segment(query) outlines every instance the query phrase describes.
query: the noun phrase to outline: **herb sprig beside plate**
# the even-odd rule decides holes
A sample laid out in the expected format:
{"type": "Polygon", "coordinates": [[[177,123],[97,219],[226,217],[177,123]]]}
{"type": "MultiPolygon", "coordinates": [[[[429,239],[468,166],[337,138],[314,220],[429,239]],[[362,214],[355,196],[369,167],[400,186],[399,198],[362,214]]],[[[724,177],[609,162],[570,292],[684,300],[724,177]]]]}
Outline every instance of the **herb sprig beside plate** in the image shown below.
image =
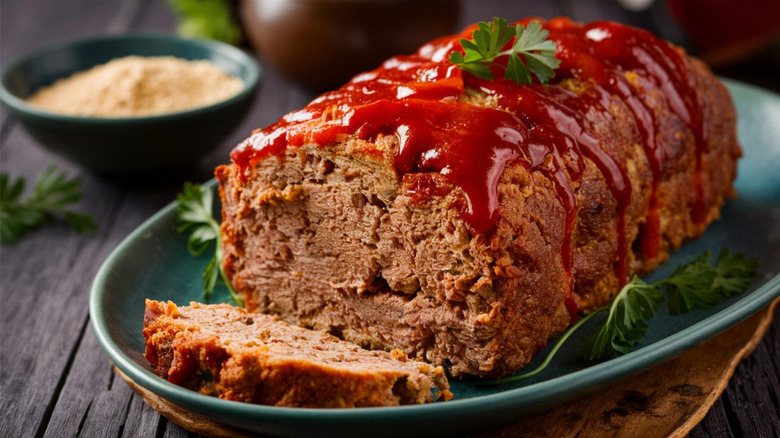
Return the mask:
{"type": "Polygon", "coordinates": [[[22,197],[26,183],[25,179],[21,177],[12,180],[7,173],[0,173],[0,243],[5,244],[13,244],[31,230],[55,218],[64,219],[71,228],[79,234],[87,234],[95,230],[97,226],[91,215],[73,210],[68,207],[79,201],[82,197],[79,179],[68,179],[64,172],[58,172],[56,166],[52,165],[37,175],[33,191],[26,198],[22,197]]]}

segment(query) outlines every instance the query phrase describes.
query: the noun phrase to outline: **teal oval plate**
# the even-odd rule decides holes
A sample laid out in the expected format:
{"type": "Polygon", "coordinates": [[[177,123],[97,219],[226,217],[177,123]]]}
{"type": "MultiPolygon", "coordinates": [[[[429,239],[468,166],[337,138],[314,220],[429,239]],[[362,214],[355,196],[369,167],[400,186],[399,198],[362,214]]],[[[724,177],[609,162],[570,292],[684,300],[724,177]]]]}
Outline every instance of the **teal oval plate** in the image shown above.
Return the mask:
{"type": "MultiPolygon", "coordinates": [[[[678,355],[733,326],[767,305],[780,294],[780,174],[780,96],[733,81],[725,81],[737,106],[740,138],[746,155],[739,163],[739,175],[736,185],[740,198],[729,201],[722,211],[722,219],[711,225],[700,239],[687,243],[671,257],[670,261],[647,278],[651,280],[668,274],[678,264],[689,260],[708,249],[716,253],[725,246],[759,258],[762,264],[753,284],[748,291],[713,308],[673,317],[663,310],[651,321],[648,336],[629,353],[616,359],[594,364],[578,359],[578,337],[573,337],[561,350],[546,370],[531,379],[496,387],[477,386],[467,381],[453,382],[454,399],[448,402],[412,406],[334,410],[272,407],[229,401],[203,395],[174,385],[155,375],[143,356],[144,347],[142,328],[145,299],[170,300],[182,304],[202,299],[201,274],[208,261],[208,257],[192,258],[185,249],[185,238],[176,233],[174,202],[154,215],[124,240],[104,263],[93,284],[90,305],[92,323],[99,342],[115,365],[141,386],[177,404],[220,422],[258,433],[285,436],[428,436],[461,434],[506,423],[521,416],[542,412],[577,398],[591,394],[678,355]]],[[[228,296],[223,290],[214,300],[227,302],[228,296]]],[[[535,358],[531,368],[546,355],[546,349],[535,358]]]]}

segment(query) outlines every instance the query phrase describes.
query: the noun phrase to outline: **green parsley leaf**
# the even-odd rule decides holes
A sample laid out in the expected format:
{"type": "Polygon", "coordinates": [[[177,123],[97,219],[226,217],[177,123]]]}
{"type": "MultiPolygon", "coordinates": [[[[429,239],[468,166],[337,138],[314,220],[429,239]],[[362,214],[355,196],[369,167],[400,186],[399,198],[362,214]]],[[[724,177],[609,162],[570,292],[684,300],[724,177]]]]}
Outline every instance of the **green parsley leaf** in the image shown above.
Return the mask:
{"type": "Polygon", "coordinates": [[[716,304],[720,298],[709,289],[715,278],[715,270],[709,265],[710,253],[705,252],[691,262],[678,266],[668,278],[658,283],[666,293],[668,298],[667,306],[671,314],[678,314],[687,312],[697,309],[704,309],[716,304]]]}
{"type": "Polygon", "coordinates": [[[758,259],[752,258],[747,258],[742,252],[737,252],[732,256],[727,248],[724,248],[719,255],[715,268],[716,274],[711,287],[716,290],[725,298],[739,294],[749,287],[758,268],[759,264],[758,259]]]}
{"type": "Polygon", "coordinates": [[[608,319],[592,334],[583,342],[582,351],[584,358],[591,360],[617,356],[627,353],[632,345],[641,340],[647,329],[646,321],[654,316],[665,292],[669,312],[673,315],[713,307],[725,299],[742,292],[749,287],[758,267],[757,259],[748,258],[739,251],[732,256],[728,249],[722,249],[715,266],[711,266],[710,253],[706,251],[690,262],[680,265],[667,278],[648,285],[635,277],[612,301],[608,319]]]}
{"type": "Polygon", "coordinates": [[[179,24],[177,30],[178,34],[186,38],[196,38],[213,39],[235,45],[239,44],[243,38],[240,26],[235,22],[230,5],[226,0],[169,0],[169,3],[179,19],[179,24]]]}
{"type": "Polygon", "coordinates": [[[244,305],[241,297],[233,288],[222,268],[223,252],[220,236],[220,226],[212,215],[213,203],[213,193],[210,189],[204,188],[197,184],[186,182],[181,193],[177,196],[177,206],[178,232],[188,236],[187,248],[191,255],[198,256],[202,254],[214,243],[215,247],[214,254],[204,270],[203,279],[204,301],[208,301],[220,277],[235,302],[240,306],[244,305]]]}
{"type": "Polygon", "coordinates": [[[586,359],[591,360],[606,357],[615,357],[627,353],[633,345],[643,338],[648,328],[647,320],[653,317],[664,298],[657,289],[635,276],[632,281],[625,285],[612,301],[606,321],[600,325],[596,330],[583,341],[581,352],[586,359]]]}
{"type": "Polygon", "coordinates": [[[5,244],[11,244],[17,241],[26,233],[36,227],[45,223],[54,218],[60,218],[65,220],[71,228],[79,234],[87,234],[98,228],[91,215],[66,209],[69,205],[75,203],[81,199],[80,181],[76,179],[67,179],[65,172],[57,172],[56,166],[51,166],[38,174],[33,191],[27,199],[22,199],[25,185],[25,179],[20,177],[12,181],[7,173],[0,174],[0,243],[5,244]]]}
{"type": "Polygon", "coordinates": [[[519,84],[532,84],[534,75],[544,85],[555,75],[554,71],[561,63],[555,56],[556,44],[547,38],[550,34],[537,22],[530,22],[527,27],[521,25],[509,26],[503,18],[495,17],[492,23],[478,22],[478,28],[472,34],[472,40],[464,39],[459,40],[465,53],[453,52],[450,56],[450,62],[481,79],[494,79],[492,67],[504,70],[504,77],[519,84]],[[496,58],[507,56],[506,65],[496,62],[496,58]],[[513,37],[515,40],[509,49],[504,49],[513,37]]]}
{"type": "Polygon", "coordinates": [[[749,259],[743,254],[738,252],[731,256],[729,249],[722,249],[715,266],[711,266],[709,252],[704,253],[692,261],[680,266],[667,278],[656,283],[666,294],[668,298],[667,306],[671,314],[685,313],[698,309],[704,309],[714,306],[724,299],[744,291],[751,283],[759,262],[755,259],[749,259]]]}

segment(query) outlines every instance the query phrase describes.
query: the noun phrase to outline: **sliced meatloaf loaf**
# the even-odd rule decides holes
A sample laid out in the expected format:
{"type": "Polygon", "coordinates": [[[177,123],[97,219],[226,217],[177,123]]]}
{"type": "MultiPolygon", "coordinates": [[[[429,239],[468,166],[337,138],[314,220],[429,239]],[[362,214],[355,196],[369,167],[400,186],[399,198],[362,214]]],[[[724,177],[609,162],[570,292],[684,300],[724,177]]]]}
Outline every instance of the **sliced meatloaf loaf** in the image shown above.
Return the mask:
{"type": "Polygon", "coordinates": [[[273,313],[291,323],[328,332],[370,348],[400,349],[415,358],[447,366],[453,375],[468,374],[497,377],[520,368],[579,312],[605,304],[632,275],[651,271],[685,240],[699,236],[731,193],[740,149],[736,138],[734,109],[727,91],[704,64],[645,31],[607,22],[579,24],[563,18],[541,23],[555,43],[561,64],[550,84],[519,85],[504,79],[480,80],[448,62],[450,52],[461,50],[458,37],[468,38],[474,28],[430,43],[411,56],[398,56],[255,133],[231,153],[232,163],[216,169],[223,205],[222,240],[225,257],[223,267],[251,310],[273,313]]]}
{"type": "Polygon", "coordinates": [[[227,305],[205,305],[193,303],[186,307],[179,307],[174,304],[147,300],[143,332],[146,344],[145,356],[160,376],[172,382],[209,395],[214,395],[224,399],[279,406],[335,408],[416,404],[433,401],[434,392],[446,400],[450,396],[448,383],[441,367],[436,368],[420,362],[408,361],[403,352],[368,351],[327,334],[289,325],[272,316],[250,312],[227,305]]]}

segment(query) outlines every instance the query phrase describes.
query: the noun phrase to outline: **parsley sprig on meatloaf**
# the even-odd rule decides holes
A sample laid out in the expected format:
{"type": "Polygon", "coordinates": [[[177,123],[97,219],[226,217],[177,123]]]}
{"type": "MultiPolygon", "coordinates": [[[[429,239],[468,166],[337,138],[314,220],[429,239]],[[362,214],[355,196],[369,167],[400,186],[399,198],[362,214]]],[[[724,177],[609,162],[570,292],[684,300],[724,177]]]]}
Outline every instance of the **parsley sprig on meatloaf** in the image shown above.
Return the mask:
{"type": "Polygon", "coordinates": [[[521,25],[509,26],[504,18],[495,17],[492,23],[478,22],[478,29],[472,33],[472,39],[459,39],[465,54],[453,52],[450,57],[450,62],[482,79],[494,79],[492,67],[504,68],[504,78],[520,84],[532,84],[534,75],[544,85],[555,75],[554,71],[561,63],[555,56],[556,44],[547,38],[550,34],[537,22],[531,22],[526,26],[521,25]],[[506,67],[496,59],[507,55],[506,67]],[[507,49],[503,49],[514,36],[516,41],[507,49]]]}

